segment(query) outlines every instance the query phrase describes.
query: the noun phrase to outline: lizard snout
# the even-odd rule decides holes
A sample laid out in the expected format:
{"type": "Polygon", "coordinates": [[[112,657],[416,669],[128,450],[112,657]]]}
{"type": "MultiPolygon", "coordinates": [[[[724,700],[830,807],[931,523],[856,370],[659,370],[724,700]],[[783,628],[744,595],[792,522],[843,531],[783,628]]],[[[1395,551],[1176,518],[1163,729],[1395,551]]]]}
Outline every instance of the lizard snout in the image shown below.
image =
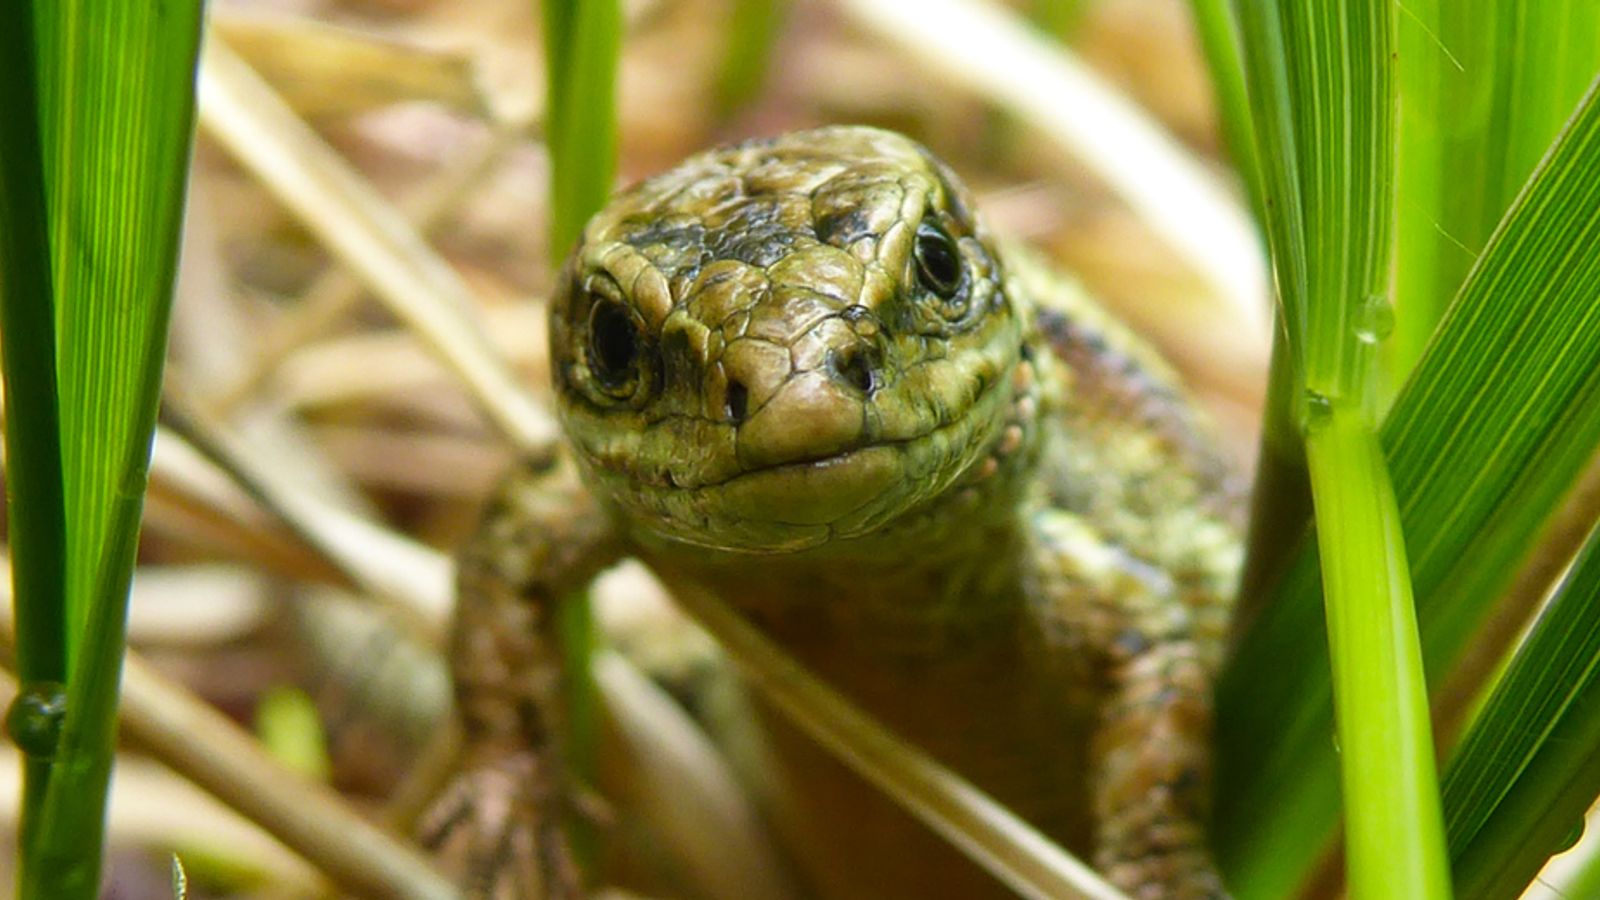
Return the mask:
{"type": "Polygon", "coordinates": [[[747,349],[740,340],[730,345],[724,360],[726,411],[730,422],[738,428],[737,447],[740,464],[750,469],[823,459],[859,447],[869,439],[867,408],[885,377],[885,354],[878,342],[860,335],[840,318],[827,318],[784,348],[758,341],[747,349]]]}

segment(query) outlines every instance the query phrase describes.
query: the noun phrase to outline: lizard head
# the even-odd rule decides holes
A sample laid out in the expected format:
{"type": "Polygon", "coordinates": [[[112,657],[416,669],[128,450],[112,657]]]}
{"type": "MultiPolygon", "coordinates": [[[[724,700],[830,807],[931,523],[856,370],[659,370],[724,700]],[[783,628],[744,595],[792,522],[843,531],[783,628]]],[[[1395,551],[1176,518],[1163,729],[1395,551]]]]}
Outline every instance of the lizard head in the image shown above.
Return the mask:
{"type": "Polygon", "coordinates": [[[551,307],[551,357],[561,419],[587,481],[635,532],[651,539],[741,552],[776,553],[838,545],[896,528],[959,493],[976,505],[975,485],[993,477],[1032,429],[1031,378],[1016,376],[1025,359],[1021,313],[1008,297],[995,249],[955,176],[920,145],[893,133],[863,127],[832,127],[714,149],[620,193],[590,221],[566,268],[551,307]]]}

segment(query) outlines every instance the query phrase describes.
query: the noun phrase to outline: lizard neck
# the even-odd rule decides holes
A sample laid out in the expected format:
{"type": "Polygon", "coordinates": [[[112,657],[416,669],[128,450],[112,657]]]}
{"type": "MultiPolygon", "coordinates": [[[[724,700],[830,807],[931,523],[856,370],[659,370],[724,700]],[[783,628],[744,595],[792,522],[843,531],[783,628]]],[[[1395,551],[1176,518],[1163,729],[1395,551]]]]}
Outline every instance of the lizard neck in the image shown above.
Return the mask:
{"type": "Polygon", "coordinates": [[[707,585],[780,642],[808,656],[804,648],[817,648],[819,659],[806,661],[826,667],[825,657],[900,658],[939,657],[988,633],[1012,634],[1023,604],[1018,575],[1024,546],[1022,522],[1015,499],[983,498],[964,516],[936,517],[915,536],[901,532],[895,540],[851,542],[860,545],[830,547],[828,552],[776,555],[760,559],[716,553],[648,555],[650,566],[707,585]]]}

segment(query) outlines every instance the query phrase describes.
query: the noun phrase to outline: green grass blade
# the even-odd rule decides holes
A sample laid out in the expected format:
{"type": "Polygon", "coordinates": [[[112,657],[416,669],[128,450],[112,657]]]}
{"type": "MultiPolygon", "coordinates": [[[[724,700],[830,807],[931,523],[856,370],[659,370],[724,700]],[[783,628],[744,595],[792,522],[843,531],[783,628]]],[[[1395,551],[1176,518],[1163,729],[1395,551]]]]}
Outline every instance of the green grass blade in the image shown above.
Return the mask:
{"type": "Polygon", "coordinates": [[[135,493],[117,495],[114,513],[107,524],[107,555],[101,560],[100,580],[95,586],[97,607],[80,642],[80,658],[68,687],[65,719],[40,814],[39,833],[29,877],[21,882],[18,897],[27,900],[91,900],[99,894],[105,806],[114,755],[122,657],[126,642],[126,600],[136,559],[138,530],[144,489],[140,482],[135,493]]]}
{"type": "MultiPolygon", "coordinates": [[[[1233,19],[1242,48],[1248,48],[1247,93],[1256,149],[1259,225],[1268,241],[1280,309],[1301,308],[1308,285],[1300,169],[1294,125],[1295,107],[1282,25],[1277,4],[1265,3],[1252,5],[1250,15],[1240,15],[1244,8],[1235,3],[1233,19]]],[[[1285,312],[1277,317],[1260,454],[1242,587],[1247,592],[1237,611],[1241,621],[1254,621],[1262,604],[1253,600],[1254,593],[1284,566],[1283,557],[1292,546],[1283,543],[1297,534],[1310,510],[1308,477],[1298,424],[1298,403],[1303,394],[1302,362],[1298,350],[1303,334],[1287,332],[1285,312]]],[[[1219,13],[1212,11],[1205,18],[1213,21],[1219,13]]]]}
{"type": "Polygon", "coordinates": [[[66,537],[67,708],[38,819],[37,839],[27,845],[19,896],[30,898],[90,898],[98,893],[104,802],[114,748],[117,696],[125,634],[127,591],[136,552],[144,485],[160,388],[193,121],[194,68],[201,26],[198,0],[151,5],[80,1],[35,4],[40,128],[55,309],[63,483],[69,527],[66,537]]]}
{"type": "Polygon", "coordinates": [[[1592,533],[1552,602],[1541,615],[1451,761],[1443,787],[1451,812],[1448,823],[1455,866],[1464,897],[1518,897],[1547,858],[1564,847],[1563,839],[1581,824],[1585,812],[1600,790],[1600,531],[1592,533]]]}
{"type": "Polygon", "coordinates": [[[770,60],[788,12],[788,0],[735,0],[728,16],[723,61],[717,77],[714,102],[719,115],[725,117],[749,103],[759,92],[765,82],[770,60]]]}
{"type": "Polygon", "coordinates": [[[1600,5],[1587,0],[1415,0],[1402,6],[1400,46],[1402,88],[1401,153],[1397,280],[1398,318],[1390,368],[1401,378],[1415,362],[1448,303],[1503,214],[1600,68],[1600,5]]]}
{"type": "Polygon", "coordinates": [[[1468,278],[1425,358],[1458,378],[1413,378],[1384,428],[1394,475],[1415,490],[1407,509],[1416,580],[1439,587],[1421,596],[1425,623],[1425,658],[1443,672],[1529,549],[1528,539],[1553,510],[1600,442],[1600,409],[1595,403],[1600,344],[1600,244],[1600,108],[1592,87],[1553,151],[1517,199],[1468,278]],[[1464,494],[1459,462],[1465,459],[1485,460],[1464,494]],[[1459,528],[1460,523],[1482,522],[1477,532],[1459,528]],[[1506,464],[1528,459],[1528,468],[1506,468],[1506,464]]]}
{"type": "MultiPolygon", "coordinates": [[[[1248,542],[1252,552],[1241,582],[1233,627],[1236,631],[1255,618],[1278,569],[1288,562],[1311,511],[1304,447],[1290,407],[1298,391],[1293,361],[1281,342],[1274,345],[1260,448],[1255,476],[1248,542]]],[[[1268,227],[1268,207],[1244,71],[1237,25],[1227,0],[1192,0],[1191,8],[1206,58],[1225,142],[1260,229],[1268,227]]],[[[1286,173],[1279,172],[1280,190],[1286,173]]]]}
{"type": "MultiPolygon", "coordinates": [[[[544,7],[547,89],[546,139],[552,164],[549,215],[552,258],[558,265],[580,236],[585,221],[609,199],[615,176],[617,141],[614,95],[622,26],[619,0],[546,0],[544,7]]],[[[570,676],[566,747],[566,758],[574,775],[587,781],[594,777],[598,752],[598,718],[592,672],[595,643],[594,620],[587,595],[565,601],[561,610],[560,634],[570,676]]],[[[579,857],[586,863],[596,856],[595,838],[589,828],[572,829],[579,857]]]]}
{"type": "Polygon", "coordinates": [[[544,5],[547,95],[545,136],[551,160],[550,237],[551,256],[559,262],[574,245],[586,220],[606,202],[612,190],[616,163],[615,84],[622,26],[619,0],[548,0],[544,5]]]}
{"type": "Polygon", "coordinates": [[[1300,392],[1288,347],[1282,339],[1274,340],[1269,367],[1265,411],[1252,492],[1246,544],[1249,550],[1241,576],[1231,627],[1232,635],[1242,634],[1254,623],[1272,597],[1272,589],[1294,563],[1313,510],[1304,445],[1293,404],[1300,392]]]}
{"type": "Polygon", "coordinates": [[[1264,224],[1266,218],[1259,161],[1245,80],[1237,27],[1228,3],[1224,0],[1192,0],[1191,7],[1210,75],[1224,141],[1249,199],[1258,224],[1264,224]]]}
{"type": "MultiPolygon", "coordinates": [[[[1302,281],[1283,293],[1281,310],[1290,347],[1297,348],[1302,383],[1310,391],[1334,401],[1363,401],[1371,375],[1371,343],[1379,337],[1364,319],[1384,315],[1393,181],[1392,135],[1395,100],[1390,61],[1392,5],[1382,2],[1331,5],[1309,13],[1290,3],[1280,23],[1287,71],[1262,70],[1251,78],[1288,78],[1292,101],[1290,119],[1257,117],[1256,131],[1292,129],[1292,136],[1273,143],[1292,147],[1296,155],[1300,219],[1285,224],[1301,229],[1302,281]]],[[[1274,250],[1286,241],[1273,238],[1274,250]]]]}
{"type": "Polygon", "coordinates": [[[0,243],[0,339],[4,341],[6,476],[9,540],[13,561],[18,673],[22,682],[66,681],[65,602],[64,598],[65,538],[55,364],[55,333],[44,185],[34,79],[32,9],[23,5],[0,35],[0,48],[15,70],[0,85],[0,243]]]}
{"type": "Polygon", "coordinates": [[[32,8],[23,4],[0,34],[0,53],[12,62],[12,74],[0,82],[0,337],[4,364],[7,528],[11,548],[17,670],[22,692],[8,718],[8,729],[18,745],[29,752],[23,766],[23,797],[19,826],[19,880],[31,874],[28,848],[35,844],[57,724],[51,710],[57,706],[66,677],[67,646],[64,586],[66,543],[55,368],[54,320],[44,187],[33,61],[32,8]]]}
{"type": "Polygon", "coordinates": [[[35,5],[39,25],[41,109],[56,306],[63,462],[69,522],[67,591],[69,644],[83,631],[116,492],[122,489],[129,445],[145,446],[158,400],[160,366],[149,372],[142,359],[164,352],[168,308],[192,126],[193,59],[187,48],[197,41],[198,4],[191,0],[162,7],[81,0],[71,3],[40,0],[35,5]]]}
{"type": "MultiPolygon", "coordinates": [[[[1380,432],[1408,543],[1426,669],[1437,674],[1448,670],[1512,576],[1531,542],[1600,446],[1600,235],[1600,114],[1592,88],[1557,145],[1536,172],[1482,254],[1380,432]]],[[[1333,836],[1338,808],[1332,715],[1314,558],[1304,553],[1264,615],[1245,637],[1219,688],[1218,852],[1242,897],[1283,897],[1308,873],[1333,836]]]]}
{"type": "MultiPolygon", "coordinates": [[[[1346,811],[1347,868],[1353,893],[1364,898],[1445,898],[1450,892],[1426,695],[1399,514],[1374,429],[1375,347],[1386,337],[1392,320],[1387,295],[1389,238],[1393,204],[1394,26],[1392,5],[1376,0],[1314,8],[1290,4],[1240,4],[1237,10],[1245,44],[1262,176],[1264,221],[1277,270],[1282,327],[1273,415],[1276,422],[1300,421],[1309,463],[1321,554],[1346,811]]],[[[1252,558],[1279,549],[1253,546],[1252,558]]]]}
{"type": "Polygon", "coordinates": [[[1350,896],[1366,898],[1435,898],[1451,896],[1424,677],[1403,539],[1386,466],[1366,414],[1356,408],[1334,409],[1308,429],[1307,446],[1323,570],[1346,824],[1346,856],[1350,896]]]}

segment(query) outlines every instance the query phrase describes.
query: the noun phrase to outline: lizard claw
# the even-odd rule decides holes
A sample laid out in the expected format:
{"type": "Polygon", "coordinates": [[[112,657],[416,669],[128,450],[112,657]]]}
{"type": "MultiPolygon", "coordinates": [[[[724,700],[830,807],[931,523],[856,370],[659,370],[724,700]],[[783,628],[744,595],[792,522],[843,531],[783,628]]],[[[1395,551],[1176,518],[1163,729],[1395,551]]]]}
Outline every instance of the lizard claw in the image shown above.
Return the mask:
{"type": "Polygon", "coordinates": [[[435,856],[441,868],[460,885],[464,896],[473,900],[578,900],[584,896],[577,866],[559,821],[557,794],[543,788],[537,761],[531,754],[521,754],[472,767],[455,778],[421,820],[418,841],[435,856]]]}

